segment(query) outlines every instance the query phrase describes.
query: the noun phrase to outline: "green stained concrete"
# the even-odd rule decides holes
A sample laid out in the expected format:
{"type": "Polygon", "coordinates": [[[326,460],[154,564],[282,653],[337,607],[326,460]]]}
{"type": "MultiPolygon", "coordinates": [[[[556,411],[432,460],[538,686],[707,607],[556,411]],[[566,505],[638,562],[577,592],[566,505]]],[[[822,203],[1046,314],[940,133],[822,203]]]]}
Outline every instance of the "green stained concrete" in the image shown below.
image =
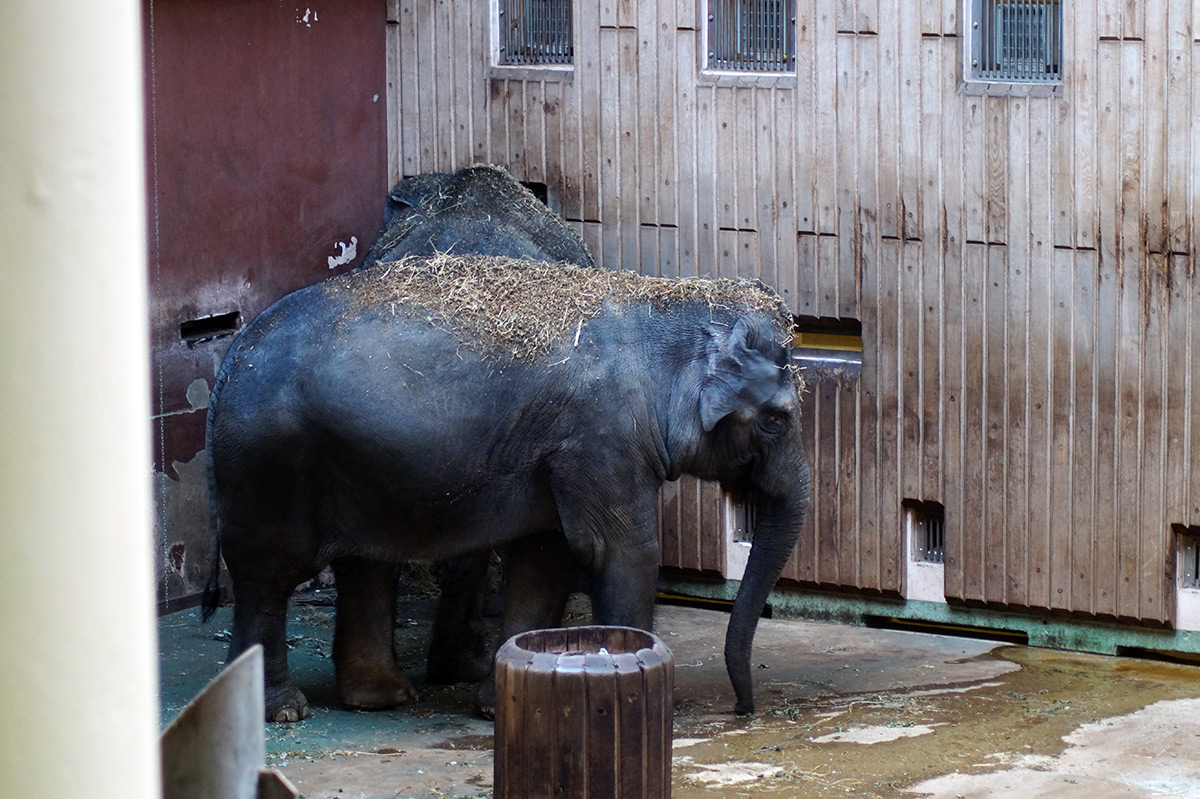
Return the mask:
{"type": "MultiPolygon", "coordinates": [[[[776,614],[784,617],[876,627],[893,627],[897,629],[922,629],[932,624],[942,629],[928,631],[1026,643],[1031,646],[1110,655],[1136,655],[1143,653],[1176,654],[1186,659],[1200,653],[1200,632],[1157,629],[1069,618],[1045,617],[1015,612],[957,606],[933,602],[861,596],[806,590],[794,587],[780,587],[773,591],[769,600],[776,614]]],[[[735,597],[739,582],[710,580],[665,574],[660,580],[661,594],[727,603],[735,597]]]]}

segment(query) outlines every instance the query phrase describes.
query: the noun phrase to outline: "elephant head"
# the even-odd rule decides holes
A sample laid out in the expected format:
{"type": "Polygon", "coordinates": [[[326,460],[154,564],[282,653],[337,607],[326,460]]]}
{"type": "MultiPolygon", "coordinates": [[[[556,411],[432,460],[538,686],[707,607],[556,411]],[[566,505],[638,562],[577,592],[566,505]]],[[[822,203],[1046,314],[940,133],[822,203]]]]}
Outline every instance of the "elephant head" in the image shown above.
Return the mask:
{"type": "Polygon", "coordinates": [[[729,619],[725,647],[725,662],[736,696],[735,713],[750,714],[754,709],[750,662],[753,638],[761,612],[798,539],[810,498],[809,472],[801,434],[799,414],[799,386],[789,366],[789,352],[774,326],[744,316],[729,328],[711,330],[705,367],[699,382],[698,418],[702,433],[696,461],[685,471],[718,481],[756,506],[756,522],[749,560],[729,619]]]}

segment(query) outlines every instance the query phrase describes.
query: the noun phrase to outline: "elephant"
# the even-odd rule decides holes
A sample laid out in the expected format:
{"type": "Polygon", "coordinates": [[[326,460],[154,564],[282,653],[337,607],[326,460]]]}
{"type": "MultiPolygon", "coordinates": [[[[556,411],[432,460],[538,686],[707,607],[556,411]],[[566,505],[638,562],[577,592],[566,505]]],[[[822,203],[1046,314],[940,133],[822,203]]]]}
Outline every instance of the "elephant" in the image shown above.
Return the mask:
{"type": "MultiPolygon", "coordinates": [[[[588,267],[595,265],[582,239],[564,220],[502,168],[485,164],[476,164],[451,173],[425,173],[404,178],[389,191],[384,232],[368,252],[360,269],[414,255],[445,253],[491,255],[588,267]]],[[[483,619],[484,589],[490,552],[462,554],[440,565],[440,600],[435,614],[426,671],[432,683],[483,682],[488,687],[494,652],[489,645],[483,619]]],[[[521,614],[522,587],[511,584],[505,595],[514,597],[512,614],[521,614]]],[[[559,624],[562,611],[541,614],[546,626],[559,624]]],[[[480,698],[481,711],[490,716],[490,700],[480,698]]]]}
{"type": "Polygon", "coordinates": [[[256,643],[264,647],[267,719],[291,722],[307,716],[307,700],[288,675],[284,611],[293,588],[331,563],[339,586],[333,647],[338,697],[351,708],[391,708],[414,693],[392,652],[392,568],[400,560],[448,558],[513,544],[523,599],[506,604],[506,632],[543,617],[562,591],[562,552],[590,576],[595,622],[651,629],[658,567],[657,496],[663,482],[687,474],[716,481],[756,503],[756,537],[727,629],[725,656],[739,714],[754,712],[749,658],[758,617],[799,536],[809,501],[809,476],[799,421],[800,380],[789,364],[792,318],[775,293],[748,281],[652,278],[626,272],[492,257],[442,255],[409,257],[334,277],[281,298],[240,333],[219,370],[208,406],[207,445],[215,540],[228,568],[235,595],[230,658],[256,643]]]}

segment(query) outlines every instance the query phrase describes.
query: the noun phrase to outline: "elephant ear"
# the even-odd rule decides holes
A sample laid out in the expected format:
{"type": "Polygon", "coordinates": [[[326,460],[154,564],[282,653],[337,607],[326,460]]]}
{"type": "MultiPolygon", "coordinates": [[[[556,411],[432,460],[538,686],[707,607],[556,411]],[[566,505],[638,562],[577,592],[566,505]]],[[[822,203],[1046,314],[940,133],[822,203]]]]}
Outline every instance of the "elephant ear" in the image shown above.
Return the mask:
{"type": "Polygon", "coordinates": [[[764,339],[764,332],[744,318],[740,318],[729,332],[713,329],[707,368],[700,390],[699,407],[702,426],[705,432],[711,432],[720,421],[731,414],[756,412],[778,390],[780,366],[753,346],[764,339]]]}

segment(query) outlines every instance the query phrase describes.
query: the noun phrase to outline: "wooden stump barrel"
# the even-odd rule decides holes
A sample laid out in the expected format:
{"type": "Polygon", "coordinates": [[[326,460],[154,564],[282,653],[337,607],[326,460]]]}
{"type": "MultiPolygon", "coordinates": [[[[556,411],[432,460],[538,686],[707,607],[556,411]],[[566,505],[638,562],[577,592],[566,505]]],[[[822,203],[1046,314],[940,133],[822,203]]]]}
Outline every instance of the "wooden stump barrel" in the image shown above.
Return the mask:
{"type": "Polygon", "coordinates": [[[658,799],[670,796],[673,698],[673,654],[654,634],[633,628],[590,626],[562,629],[538,630],[514,636],[499,649],[496,661],[494,799],[544,799],[548,797],[569,797],[577,799],[658,799]]]}

